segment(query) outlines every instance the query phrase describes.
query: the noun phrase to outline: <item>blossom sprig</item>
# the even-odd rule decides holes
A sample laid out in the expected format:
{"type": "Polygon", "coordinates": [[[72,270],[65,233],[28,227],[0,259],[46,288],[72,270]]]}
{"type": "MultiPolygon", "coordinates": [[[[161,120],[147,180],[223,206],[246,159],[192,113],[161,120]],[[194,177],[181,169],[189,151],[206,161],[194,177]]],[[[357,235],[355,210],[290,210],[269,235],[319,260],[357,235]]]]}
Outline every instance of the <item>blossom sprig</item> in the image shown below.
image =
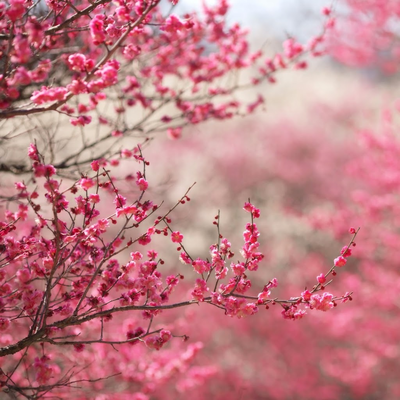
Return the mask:
{"type": "MultiPolygon", "coordinates": [[[[320,274],[317,278],[317,283],[310,291],[306,290],[300,296],[291,298],[287,300],[275,298],[271,298],[271,289],[277,287],[278,283],[276,278],[272,279],[257,296],[253,296],[248,293],[252,286],[250,274],[258,270],[260,264],[265,256],[258,250],[259,246],[258,238],[260,234],[253,219],[260,217],[260,210],[249,201],[244,204],[244,210],[251,214],[251,222],[247,224],[243,235],[245,243],[240,252],[245,261],[232,262],[230,266],[231,276],[226,265],[227,260],[234,257],[231,247],[231,243],[220,233],[220,214],[216,215],[213,223],[217,228],[218,242],[210,247],[211,259],[193,258],[183,245],[183,235],[178,231],[173,231],[169,222],[164,221],[171,233],[171,240],[179,244],[178,251],[183,250],[180,255],[180,259],[184,264],[192,266],[194,272],[202,277],[196,279],[194,287],[191,293],[193,300],[197,302],[209,303],[216,307],[224,310],[226,315],[235,316],[239,318],[256,313],[261,305],[268,309],[270,305],[280,304],[283,308],[282,314],[285,319],[300,319],[306,314],[306,310],[300,308],[300,304],[310,309],[325,311],[336,306],[337,301],[345,302],[352,299],[351,293],[347,293],[343,296],[336,297],[326,292],[321,295],[317,292],[324,290],[333,280],[327,281],[328,277],[336,275],[335,268],[342,265],[342,261],[336,259],[332,268],[325,274],[320,274]],[[209,287],[213,279],[214,280],[212,291],[209,287]]],[[[352,229],[353,237],[349,244],[342,249],[340,257],[349,257],[351,253],[351,247],[356,246],[354,241],[358,231],[352,229]]]]}
{"type": "Polygon", "coordinates": [[[4,9],[4,31],[0,36],[3,41],[9,41],[9,51],[4,50],[5,68],[1,77],[0,102],[0,119],[54,111],[67,118],[85,138],[83,149],[73,150],[58,162],[58,170],[76,168],[84,162],[78,156],[87,149],[93,149],[96,159],[110,155],[101,144],[108,143],[118,137],[127,137],[138,132],[147,135],[164,130],[171,139],[180,138],[183,127],[212,119],[229,119],[238,114],[255,112],[265,102],[261,95],[248,104],[239,102],[234,94],[238,90],[266,82],[275,82],[277,73],[291,66],[300,69],[307,67],[306,57],[317,57],[324,53],[321,47],[324,41],[326,27],[307,44],[300,44],[293,36],[286,40],[282,51],[271,58],[258,51],[251,54],[246,31],[237,24],[228,27],[225,17],[229,9],[225,0],[221,0],[213,7],[203,6],[204,19],[195,13],[181,17],[175,14],[164,17],[158,6],[159,1],[139,1],[137,7],[130,4],[107,2],[82,2],[82,11],[56,0],[46,5],[49,12],[43,14],[37,5],[14,0],[4,9]],[[225,77],[251,67],[257,71],[248,82],[235,81],[227,86],[225,77]],[[85,127],[97,122],[108,127],[108,132],[94,140],[85,133],[85,127]],[[142,119],[131,124],[129,109],[140,105],[144,114],[142,119]],[[104,101],[118,99],[112,113],[105,115],[100,108],[104,101]],[[79,49],[68,46],[69,34],[79,39],[83,46],[79,49]],[[172,75],[185,84],[174,87],[164,82],[172,75]],[[216,48],[209,55],[205,48],[216,48]],[[199,47],[201,41],[211,46],[199,47]],[[38,61],[31,64],[32,56],[38,61]],[[55,19],[53,13],[58,13],[55,19]]]}
{"type": "Polygon", "coordinates": [[[352,247],[356,246],[355,239],[360,229],[350,228],[349,233],[353,235],[348,245],[343,247],[341,251],[341,255],[334,259],[333,265],[327,273],[318,275],[317,278],[317,284],[310,290],[306,290],[301,293],[301,297],[292,298],[293,304],[290,305],[284,304],[282,314],[285,319],[301,319],[306,314],[305,310],[299,308],[299,304],[305,304],[307,308],[323,311],[327,311],[337,306],[337,302],[340,301],[345,302],[352,299],[352,293],[346,292],[343,296],[335,297],[331,293],[325,292],[322,295],[316,292],[322,291],[330,284],[332,283],[333,279],[337,274],[336,267],[341,267],[345,265],[348,257],[352,256],[352,247]]]}
{"type": "MultiPolygon", "coordinates": [[[[159,350],[174,337],[173,330],[163,326],[154,327],[160,314],[169,310],[204,303],[222,309],[227,316],[241,318],[256,314],[261,306],[269,309],[269,304],[282,304],[284,318],[299,319],[306,313],[297,307],[303,302],[310,308],[326,311],[338,299],[326,293],[321,296],[316,292],[323,289],[321,282],[312,289],[309,299],[305,296],[283,300],[271,297],[271,292],[278,284],[275,278],[270,280],[259,295],[251,295],[252,278],[261,267],[264,256],[260,249],[260,232],[254,221],[261,216],[260,210],[249,201],[245,203],[244,210],[250,214],[250,222],[246,224],[243,234],[244,243],[239,252],[241,259],[235,260],[231,244],[221,233],[219,212],[213,222],[217,229],[217,242],[209,246],[210,258],[192,257],[184,245],[185,235],[172,227],[171,215],[177,207],[188,203],[190,187],[174,206],[147,226],[150,218],[161,207],[144,198],[148,193],[148,184],[143,187],[141,179],[146,180],[146,168],[149,164],[138,147],[128,156],[143,167],[136,175],[136,199],[132,201],[118,189],[119,181],[112,176],[113,165],[102,160],[92,161],[91,172],[66,187],[61,180],[56,179],[56,170],[52,164],[46,164],[36,145],[30,145],[29,150],[35,182],[34,190],[24,183],[16,185],[22,206],[16,213],[8,212],[8,221],[0,227],[0,245],[3,251],[0,261],[0,305],[2,309],[0,329],[6,332],[18,325],[20,329],[13,342],[0,348],[0,356],[9,356],[36,345],[71,346],[78,352],[96,344],[115,346],[144,344],[147,348],[159,350]],[[156,249],[150,247],[153,235],[166,236],[175,245],[185,265],[182,270],[172,275],[166,273],[165,262],[156,249]],[[115,316],[128,311],[137,313],[137,320],[143,324],[126,330],[123,337],[106,338],[107,325],[115,316]],[[171,295],[184,277],[191,274],[187,267],[198,277],[193,280],[189,299],[172,302],[171,295]],[[37,222],[28,234],[19,235],[18,225],[29,218],[30,209],[37,222]],[[86,336],[74,334],[73,329],[76,325],[87,331],[86,336]],[[107,215],[100,207],[104,204],[113,204],[105,208],[107,215]],[[140,231],[135,238],[131,230],[140,231]],[[128,260],[123,254],[130,250],[128,260]],[[46,200],[39,207],[40,199],[46,200]],[[147,323],[147,329],[140,328],[147,323]]],[[[48,384],[58,372],[47,351],[30,364],[36,374],[38,385],[48,384]]],[[[355,234],[350,244],[341,250],[342,257],[350,257],[355,234]]],[[[351,294],[346,294],[342,300],[351,299],[351,294]]],[[[336,261],[331,274],[340,263],[336,261]]]]}

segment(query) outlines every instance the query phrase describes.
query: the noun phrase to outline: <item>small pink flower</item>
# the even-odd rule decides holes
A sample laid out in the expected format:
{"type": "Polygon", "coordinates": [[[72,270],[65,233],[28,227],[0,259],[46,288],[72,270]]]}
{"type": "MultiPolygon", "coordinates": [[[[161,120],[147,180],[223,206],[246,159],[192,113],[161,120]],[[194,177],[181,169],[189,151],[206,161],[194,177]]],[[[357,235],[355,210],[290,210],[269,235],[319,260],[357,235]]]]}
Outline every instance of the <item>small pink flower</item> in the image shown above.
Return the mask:
{"type": "Polygon", "coordinates": [[[29,158],[33,160],[34,161],[39,161],[38,152],[38,151],[35,145],[34,144],[30,144],[30,146],[28,148],[28,154],[29,158]]]}
{"type": "Polygon", "coordinates": [[[270,293],[272,292],[268,291],[264,291],[258,294],[258,299],[257,304],[263,304],[265,300],[269,299],[270,293]]]}
{"type": "Polygon", "coordinates": [[[25,283],[31,279],[31,274],[28,268],[22,268],[24,269],[19,269],[16,274],[18,279],[21,283],[25,283]]]}
{"type": "Polygon", "coordinates": [[[94,160],[93,162],[92,160],[91,167],[94,172],[97,172],[98,171],[100,167],[100,163],[99,160],[94,160]]]}
{"type": "Polygon", "coordinates": [[[167,136],[172,140],[176,140],[180,138],[182,134],[182,128],[180,127],[176,127],[178,128],[169,128],[167,131],[167,136]]]}
{"type": "Polygon", "coordinates": [[[318,294],[315,294],[311,296],[310,303],[309,303],[311,307],[317,310],[324,311],[326,311],[334,307],[334,303],[332,302],[333,296],[332,294],[324,292],[322,296],[318,294]]]}
{"type": "Polygon", "coordinates": [[[168,342],[172,336],[170,331],[168,330],[162,329],[159,334],[160,336],[160,338],[163,342],[164,343],[168,342]]]}
{"type": "Polygon", "coordinates": [[[131,256],[132,260],[136,261],[140,261],[142,258],[143,257],[141,253],[137,251],[130,253],[130,258],[131,256]]]}
{"type": "Polygon", "coordinates": [[[232,263],[231,266],[232,271],[233,271],[236,276],[240,276],[245,272],[245,268],[243,264],[244,263],[240,263],[236,264],[232,263]]]}
{"type": "Polygon", "coordinates": [[[172,242],[177,243],[181,243],[183,239],[183,235],[178,231],[176,231],[171,233],[171,238],[172,242]]]}
{"type": "Polygon", "coordinates": [[[324,274],[321,273],[321,274],[317,276],[317,280],[320,284],[324,284],[326,281],[326,276],[325,278],[324,274]]]}
{"type": "Polygon", "coordinates": [[[105,16],[100,14],[98,14],[91,20],[90,25],[90,32],[93,42],[93,44],[98,45],[103,42],[104,42],[106,37],[104,31],[104,22],[105,16]]]}
{"type": "Polygon", "coordinates": [[[133,154],[131,150],[126,149],[122,149],[121,152],[121,156],[127,158],[133,157],[132,156],[133,154]]]}
{"type": "Polygon", "coordinates": [[[111,135],[114,137],[121,137],[123,136],[123,132],[119,130],[116,130],[112,131],[111,135]]]}
{"type": "Polygon", "coordinates": [[[90,124],[92,117],[84,115],[83,115],[76,118],[72,118],[70,119],[70,123],[74,126],[82,126],[90,124]]]}
{"type": "Polygon", "coordinates": [[[146,245],[150,243],[151,241],[151,236],[146,233],[147,234],[142,235],[138,240],[138,243],[142,245],[146,245]]]}
{"type": "Polygon", "coordinates": [[[345,265],[347,261],[343,256],[340,256],[334,259],[334,265],[338,267],[341,267],[345,265]]]}
{"type": "Polygon", "coordinates": [[[43,265],[47,270],[49,270],[53,268],[54,261],[53,260],[51,257],[46,257],[42,259],[43,265]]]}
{"type": "Polygon", "coordinates": [[[99,194],[92,194],[89,196],[89,200],[93,203],[96,204],[100,202],[100,198],[99,194]]]}
{"type": "Polygon", "coordinates": [[[78,183],[78,184],[83,190],[87,190],[92,187],[94,186],[94,182],[89,178],[82,178],[78,183]]]}
{"type": "Polygon", "coordinates": [[[311,292],[308,290],[306,290],[302,292],[301,295],[304,301],[309,301],[311,298],[311,292]]]}
{"type": "Polygon", "coordinates": [[[20,182],[17,182],[14,184],[16,189],[21,191],[26,190],[26,187],[24,183],[20,182]]]}
{"type": "Polygon", "coordinates": [[[344,246],[341,251],[341,255],[346,258],[352,255],[352,251],[348,246],[344,246]]]}
{"type": "Polygon", "coordinates": [[[141,178],[137,180],[136,183],[141,191],[143,191],[147,190],[148,186],[148,182],[143,178],[141,178]]]}

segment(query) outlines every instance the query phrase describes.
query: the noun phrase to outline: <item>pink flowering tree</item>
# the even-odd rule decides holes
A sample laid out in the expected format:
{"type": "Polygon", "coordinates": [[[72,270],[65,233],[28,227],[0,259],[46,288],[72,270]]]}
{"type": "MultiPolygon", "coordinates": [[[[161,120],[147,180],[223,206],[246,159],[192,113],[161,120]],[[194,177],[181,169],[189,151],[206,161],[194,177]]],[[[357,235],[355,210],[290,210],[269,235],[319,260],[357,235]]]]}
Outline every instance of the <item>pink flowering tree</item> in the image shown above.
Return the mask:
{"type": "Polygon", "coordinates": [[[199,342],[186,344],[189,327],[180,310],[206,305],[219,311],[219,316],[242,318],[256,314],[260,308],[278,307],[286,320],[302,319],[307,310],[328,311],[340,302],[351,300],[351,293],[334,295],[325,291],[350,256],[357,230],[353,228],[332,264],[320,269],[312,286],[285,297],[274,295],[277,280],[271,276],[252,288],[253,277],[265,261],[259,242],[260,233],[255,222],[261,211],[248,200],[243,207],[249,216],[238,255],[223,234],[219,214],[214,219],[215,236],[208,245],[208,255],[196,256],[189,252],[185,233],[171,220],[176,209],[189,206],[191,186],[168,208],[156,199],[148,173],[150,163],[145,156],[146,147],[157,132],[166,132],[171,139],[179,138],[184,128],[212,119],[222,120],[251,113],[264,103],[261,95],[247,103],[238,101],[234,96],[238,90],[265,82],[274,83],[277,72],[287,68],[304,69],[307,65],[306,57],[323,55],[324,34],[334,25],[328,9],[324,11],[326,22],[322,33],[303,46],[290,37],[284,44],[283,52],[270,57],[250,52],[245,31],[238,25],[226,26],[227,2],[222,0],[213,8],[204,6],[203,15],[189,14],[179,17],[160,8],[159,0],[74,2],[53,0],[44,2],[12,0],[0,4],[1,32],[0,118],[2,122],[1,144],[6,154],[0,166],[6,182],[14,185],[1,193],[3,217],[0,223],[0,381],[2,393],[12,398],[84,397],[149,399],[152,395],[165,399],[176,397],[171,381],[183,392],[216,373],[212,365],[197,369],[191,365],[202,346],[199,342]],[[166,241],[174,248],[175,257],[169,260],[156,249],[166,241]],[[240,78],[240,71],[250,69],[248,80],[240,78]]]}
{"type": "Polygon", "coordinates": [[[385,73],[392,74],[397,73],[399,69],[400,48],[399,33],[395,26],[399,23],[400,13],[400,6],[398,0],[390,0],[386,1],[378,0],[368,0],[364,1],[354,0],[345,0],[338,3],[338,12],[341,13],[341,18],[338,18],[336,26],[331,30],[331,34],[329,38],[331,55],[337,59],[342,63],[355,67],[378,67],[385,73]]]}
{"type": "MultiPolygon", "coordinates": [[[[233,392],[254,399],[270,398],[284,400],[293,398],[323,400],[343,398],[356,399],[397,399],[400,392],[398,381],[399,366],[397,361],[399,340],[398,319],[398,294],[400,286],[398,243],[399,197],[399,166],[398,111],[395,100],[381,112],[367,103],[371,92],[366,92],[364,103],[345,98],[335,109],[317,104],[311,110],[312,124],[281,120],[275,124],[256,120],[250,135],[242,136],[244,125],[229,133],[230,140],[240,152],[216,153],[210,157],[206,180],[214,180],[214,186],[225,185],[224,192],[230,196],[220,195],[224,213],[231,215],[233,199],[252,189],[265,212],[257,227],[267,236],[260,246],[268,261],[269,271],[259,271],[268,275],[272,268],[279,282],[285,278],[285,285],[275,288],[274,292],[284,297],[304,283],[308,286],[311,279],[324,280],[321,269],[332,257],[336,257],[341,285],[344,281],[346,289],[354,293],[354,301],[328,313],[314,313],[313,318],[305,318],[299,323],[284,324],[282,320],[270,321],[261,313],[239,323],[226,319],[217,324],[218,315],[210,312],[206,316],[218,330],[211,333],[198,321],[196,328],[207,339],[209,355],[218,354],[219,376],[209,379],[210,384],[194,399],[213,398],[226,398],[233,392]],[[343,249],[342,259],[330,251],[347,237],[349,222],[361,227],[359,243],[352,250],[352,263],[346,262],[347,249],[343,249]],[[263,149],[259,152],[250,152],[254,141],[263,149]],[[239,158],[241,171],[237,174],[233,167],[239,158]],[[382,114],[377,128],[370,128],[376,124],[376,114],[382,114]],[[224,381],[224,387],[211,385],[217,381],[224,381]],[[249,175],[251,170],[252,180],[240,179],[249,175]]],[[[202,151],[206,154],[223,143],[223,138],[217,138],[211,145],[206,142],[202,151]]],[[[238,227],[231,223],[232,232],[238,227]]]]}

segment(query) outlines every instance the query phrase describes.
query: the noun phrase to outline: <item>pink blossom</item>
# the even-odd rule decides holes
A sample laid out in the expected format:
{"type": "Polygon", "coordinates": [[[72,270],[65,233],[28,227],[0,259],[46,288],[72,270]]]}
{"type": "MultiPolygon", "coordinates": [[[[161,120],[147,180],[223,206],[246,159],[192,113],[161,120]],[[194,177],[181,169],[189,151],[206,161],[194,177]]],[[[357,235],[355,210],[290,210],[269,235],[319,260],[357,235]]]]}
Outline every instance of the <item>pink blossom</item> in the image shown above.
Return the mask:
{"type": "Polygon", "coordinates": [[[22,268],[24,269],[19,269],[16,274],[18,279],[21,283],[25,283],[29,281],[31,278],[31,274],[28,268],[22,268]]]}
{"type": "Polygon", "coordinates": [[[171,238],[172,242],[177,243],[181,243],[183,239],[183,235],[178,231],[176,231],[171,233],[171,238]]]}
{"type": "Polygon", "coordinates": [[[146,245],[150,243],[151,241],[151,236],[146,233],[147,234],[142,235],[138,240],[138,243],[142,245],[146,245]]]}
{"type": "Polygon", "coordinates": [[[267,300],[269,299],[271,293],[268,289],[267,291],[264,291],[258,294],[258,299],[257,304],[262,304],[267,300]]]}
{"type": "MultiPolygon", "coordinates": [[[[67,90],[76,95],[84,93],[88,93],[88,88],[87,83],[79,79],[73,79],[70,84],[67,85],[67,90]]],[[[80,109],[79,112],[82,112],[80,109]]]]}
{"type": "Polygon", "coordinates": [[[332,294],[325,292],[322,296],[319,294],[313,294],[309,302],[311,308],[322,311],[326,311],[334,307],[334,303],[332,302],[333,296],[332,294]]]}
{"type": "Polygon", "coordinates": [[[36,145],[32,144],[30,144],[28,150],[28,154],[29,158],[33,160],[34,161],[39,161],[38,151],[36,145]]]}
{"type": "Polygon", "coordinates": [[[36,162],[33,166],[34,173],[35,177],[43,177],[45,176],[49,177],[55,174],[56,174],[56,169],[51,165],[45,165],[37,163],[36,162]]]}
{"type": "Polygon", "coordinates": [[[86,191],[95,185],[92,179],[88,178],[83,178],[76,184],[79,186],[84,190],[86,191]]]}
{"type": "Polygon", "coordinates": [[[10,5],[6,12],[7,16],[11,19],[10,20],[14,22],[21,18],[23,14],[24,14],[26,10],[24,4],[24,0],[10,0],[9,3],[10,5]]]}
{"type": "Polygon", "coordinates": [[[22,182],[15,182],[14,184],[16,189],[20,191],[25,191],[26,189],[26,185],[22,182]]]}
{"type": "Polygon", "coordinates": [[[126,204],[127,198],[119,194],[117,194],[114,199],[113,202],[117,208],[123,207],[126,204]]]}
{"type": "Polygon", "coordinates": [[[343,256],[340,256],[334,259],[334,265],[338,267],[341,267],[345,265],[347,261],[343,256]]]}
{"type": "Polygon", "coordinates": [[[344,246],[341,251],[341,255],[346,258],[351,256],[352,254],[352,250],[348,246],[344,246]]]}
{"type": "Polygon", "coordinates": [[[90,124],[91,120],[92,122],[92,117],[90,116],[83,115],[76,118],[72,118],[70,119],[70,123],[74,126],[84,126],[90,124]]]}
{"type": "Polygon", "coordinates": [[[51,360],[46,356],[42,356],[40,359],[36,357],[33,365],[36,372],[36,378],[37,382],[41,385],[46,384],[52,376],[53,374],[53,367],[49,365],[48,361],[51,360]]]}
{"type": "Polygon", "coordinates": [[[317,276],[317,280],[320,284],[324,284],[326,282],[326,278],[324,274],[322,272],[321,274],[317,276]]]}
{"type": "Polygon", "coordinates": [[[182,263],[187,264],[192,264],[192,260],[190,258],[185,252],[181,252],[180,256],[179,258],[182,263]]]}
{"type": "Polygon", "coordinates": [[[282,315],[284,319],[298,320],[299,319],[303,318],[303,317],[306,313],[306,311],[297,309],[297,306],[292,305],[292,306],[286,308],[282,311],[282,315]]]}
{"type": "Polygon", "coordinates": [[[184,25],[177,16],[172,14],[165,20],[164,25],[161,26],[161,30],[165,31],[166,32],[176,32],[180,30],[185,27],[184,25]]]}
{"type": "Polygon", "coordinates": [[[165,329],[162,329],[159,334],[160,338],[163,342],[164,343],[168,342],[171,338],[172,336],[170,331],[165,329]]]}
{"type": "Polygon", "coordinates": [[[311,299],[311,295],[312,295],[310,291],[308,290],[306,290],[301,293],[302,300],[303,299],[305,301],[309,301],[311,299]]]}
{"type": "Polygon", "coordinates": [[[210,264],[206,261],[203,260],[199,258],[192,262],[191,263],[194,269],[197,273],[201,274],[210,270],[210,264]]]}
{"type": "Polygon", "coordinates": [[[245,267],[242,262],[237,264],[232,263],[231,266],[232,271],[233,271],[236,276],[241,276],[245,271],[245,267]]]}
{"type": "Polygon", "coordinates": [[[97,45],[105,41],[104,24],[104,15],[98,14],[91,20],[90,25],[90,33],[92,37],[93,41],[94,44],[97,45]]]}
{"type": "Polygon", "coordinates": [[[123,132],[119,130],[113,130],[111,133],[112,136],[115,137],[121,137],[123,136],[123,132]]]}
{"type": "Polygon", "coordinates": [[[181,127],[178,127],[174,128],[169,128],[167,131],[167,135],[171,140],[175,140],[180,138],[182,134],[182,129],[181,127]]]}
{"type": "Polygon", "coordinates": [[[68,57],[68,63],[70,68],[75,71],[82,72],[88,72],[92,70],[94,66],[94,61],[91,59],[87,59],[85,55],[80,53],[76,53],[71,55],[68,57]]]}
{"type": "Polygon", "coordinates": [[[20,85],[29,85],[31,82],[31,78],[29,73],[25,67],[21,66],[17,67],[13,77],[9,84],[11,84],[15,86],[20,85]]]}
{"type": "Polygon", "coordinates": [[[209,287],[208,289],[207,284],[203,279],[196,279],[195,287],[194,288],[191,293],[192,297],[197,300],[199,301],[203,301],[205,293],[209,291],[209,287]]]}
{"type": "Polygon", "coordinates": [[[131,259],[135,261],[139,261],[141,260],[143,256],[140,252],[136,251],[131,253],[130,254],[131,259]]]}
{"type": "Polygon", "coordinates": [[[121,156],[125,158],[129,158],[132,157],[133,154],[131,150],[126,149],[122,149],[121,152],[121,156]]]}
{"type": "Polygon", "coordinates": [[[90,201],[95,204],[99,203],[100,202],[100,198],[99,194],[90,194],[89,197],[90,201]]]}
{"type": "Polygon", "coordinates": [[[141,178],[137,180],[136,183],[141,191],[143,191],[147,190],[148,186],[148,182],[143,178],[141,178]]]}
{"type": "Polygon", "coordinates": [[[47,102],[56,101],[61,101],[65,99],[67,93],[67,89],[62,87],[50,88],[44,86],[40,89],[42,90],[34,91],[31,97],[31,99],[35,104],[39,105],[43,104],[47,102]]]}

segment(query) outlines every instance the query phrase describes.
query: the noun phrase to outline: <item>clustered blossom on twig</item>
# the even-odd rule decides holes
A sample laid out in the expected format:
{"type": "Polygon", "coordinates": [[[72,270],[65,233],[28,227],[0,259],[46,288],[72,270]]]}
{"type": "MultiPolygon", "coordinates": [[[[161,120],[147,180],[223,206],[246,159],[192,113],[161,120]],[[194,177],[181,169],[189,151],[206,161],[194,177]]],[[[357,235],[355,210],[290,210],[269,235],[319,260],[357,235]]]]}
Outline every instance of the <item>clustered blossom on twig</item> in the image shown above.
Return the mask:
{"type": "MultiPolygon", "coordinates": [[[[136,174],[137,199],[133,202],[119,192],[117,179],[112,177],[112,166],[107,160],[97,160],[92,163],[92,172],[68,187],[55,178],[55,167],[45,163],[34,143],[28,149],[36,184],[34,191],[21,181],[15,185],[20,203],[16,212],[6,211],[6,222],[1,223],[0,236],[2,250],[1,263],[1,331],[19,330],[10,344],[0,348],[0,356],[12,355],[39,343],[74,347],[75,351],[80,352],[88,345],[99,343],[113,345],[143,343],[150,348],[159,349],[172,338],[173,334],[169,329],[160,328],[152,329],[153,323],[163,311],[200,303],[207,303],[223,310],[226,315],[239,318],[252,315],[263,305],[268,309],[270,304],[280,304],[284,309],[282,313],[284,318],[295,319],[302,318],[306,311],[297,308],[302,304],[311,309],[326,311],[336,305],[336,301],[352,299],[349,293],[337,298],[326,292],[319,294],[331,281],[325,282],[328,277],[336,275],[335,267],[341,267],[349,256],[357,232],[352,228],[353,238],[348,246],[344,247],[330,270],[317,278],[318,282],[311,291],[306,290],[301,296],[287,300],[271,297],[271,290],[277,286],[277,279],[271,279],[257,296],[249,294],[252,284],[250,277],[260,268],[264,256],[259,250],[259,232],[253,220],[260,217],[260,210],[247,201],[243,209],[250,213],[251,219],[243,234],[244,244],[240,252],[243,261],[232,261],[235,257],[229,241],[220,234],[219,216],[213,221],[218,230],[218,242],[210,246],[210,258],[193,258],[185,248],[183,234],[172,230],[170,215],[176,207],[189,201],[188,192],[165,214],[157,217],[144,232],[136,233],[161,207],[144,198],[149,187],[146,177],[146,168],[149,164],[144,158],[140,146],[120,153],[124,159],[129,151],[132,160],[143,166],[136,174]],[[174,275],[164,275],[164,262],[155,249],[140,251],[137,246],[149,247],[155,235],[169,236],[171,241],[176,244],[182,262],[191,267],[200,277],[195,280],[190,298],[177,302],[170,302],[171,293],[189,271],[185,268],[174,275]],[[136,310],[147,323],[147,329],[139,326],[126,332],[124,338],[106,340],[104,324],[113,319],[115,314],[136,310]],[[82,338],[72,333],[71,328],[92,322],[99,321],[102,330],[82,338]],[[111,194],[114,199],[112,209],[106,216],[100,206],[111,194]],[[135,247],[128,260],[122,261],[123,252],[135,247]],[[34,215],[35,225],[29,224],[30,215],[34,215]],[[50,208],[41,204],[41,199],[45,199],[50,208]]],[[[47,383],[53,376],[48,356],[44,355],[32,363],[39,386],[47,383]]],[[[3,383],[6,387],[13,373],[3,383]]]]}

